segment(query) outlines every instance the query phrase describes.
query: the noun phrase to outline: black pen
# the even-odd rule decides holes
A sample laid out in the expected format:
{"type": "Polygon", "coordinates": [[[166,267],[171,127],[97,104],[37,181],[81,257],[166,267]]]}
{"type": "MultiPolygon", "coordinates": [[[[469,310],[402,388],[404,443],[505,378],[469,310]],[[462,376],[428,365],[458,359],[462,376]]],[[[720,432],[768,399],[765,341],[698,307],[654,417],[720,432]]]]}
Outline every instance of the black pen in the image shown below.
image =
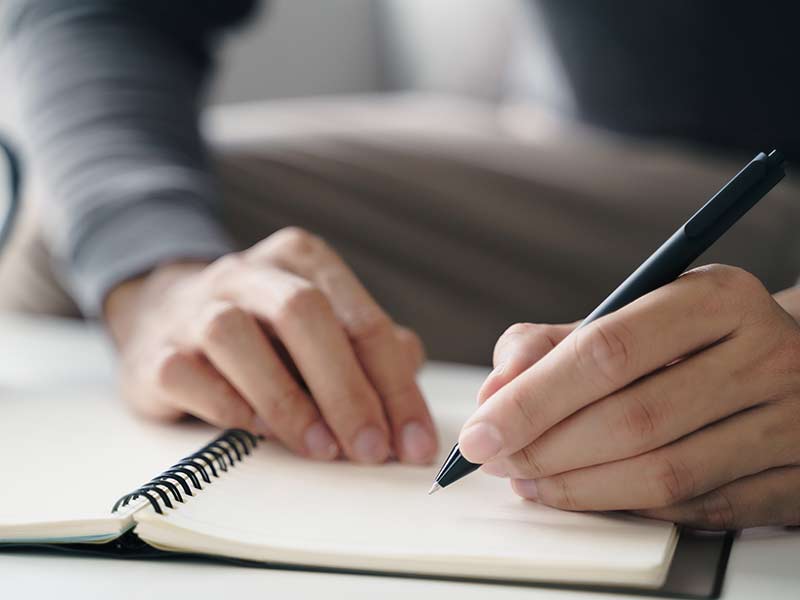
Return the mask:
{"type": "MultiPolygon", "coordinates": [[[[768,156],[761,152],[752,160],[646,260],[580,324],[579,328],[626,305],[644,295],[677,279],[690,265],[778,183],[784,176],[784,156],[774,149],[768,156]]],[[[448,486],[478,469],[480,464],[471,463],[464,458],[456,443],[437,475],[429,494],[448,486]]]]}

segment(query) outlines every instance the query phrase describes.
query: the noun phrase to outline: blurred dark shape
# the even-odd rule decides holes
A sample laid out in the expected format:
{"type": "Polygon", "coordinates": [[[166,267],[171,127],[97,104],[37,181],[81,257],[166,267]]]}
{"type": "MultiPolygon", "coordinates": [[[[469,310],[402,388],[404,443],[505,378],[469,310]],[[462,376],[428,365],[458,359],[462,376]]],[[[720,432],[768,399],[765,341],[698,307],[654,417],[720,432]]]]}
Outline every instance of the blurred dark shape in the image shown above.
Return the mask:
{"type": "Polygon", "coordinates": [[[20,173],[19,163],[14,152],[6,141],[0,138],[0,210],[4,211],[0,220],[0,251],[4,247],[11,233],[18,212],[20,173]]]}

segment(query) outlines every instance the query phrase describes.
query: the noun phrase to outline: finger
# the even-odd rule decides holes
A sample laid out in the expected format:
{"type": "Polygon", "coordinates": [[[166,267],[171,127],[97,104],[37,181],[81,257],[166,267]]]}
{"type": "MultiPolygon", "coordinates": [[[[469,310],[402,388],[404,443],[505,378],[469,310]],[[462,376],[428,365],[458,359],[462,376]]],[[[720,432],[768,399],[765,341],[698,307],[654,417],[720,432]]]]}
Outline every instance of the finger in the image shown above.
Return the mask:
{"type": "Polygon", "coordinates": [[[388,319],[375,312],[374,321],[365,320],[343,324],[360,363],[382,400],[391,428],[395,452],[401,461],[419,464],[427,464],[436,456],[437,442],[433,422],[416,381],[416,365],[403,354],[403,349],[394,334],[394,327],[388,319]]]}
{"type": "Polygon", "coordinates": [[[514,490],[526,497],[536,496],[539,501],[550,506],[572,510],[633,510],[668,506],[705,493],[737,479],[795,460],[793,438],[796,434],[794,423],[786,418],[785,410],[778,405],[766,405],[740,413],[654,451],[632,458],[538,479],[532,484],[515,479],[514,490]]]}
{"type": "Polygon", "coordinates": [[[376,463],[385,461],[389,454],[389,428],[378,396],[363,371],[348,339],[325,296],[305,280],[284,271],[265,269],[249,269],[225,282],[226,290],[238,305],[270,324],[298,369],[321,413],[346,455],[356,461],[376,463]]]}
{"type": "Polygon", "coordinates": [[[504,478],[508,478],[509,476],[510,468],[508,464],[508,458],[499,458],[486,463],[481,466],[481,470],[485,473],[495,477],[504,478]]]}
{"type": "Polygon", "coordinates": [[[235,389],[202,356],[174,349],[167,349],[154,362],[151,381],[154,389],[162,395],[166,404],[192,415],[220,428],[249,428],[253,418],[253,411],[235,389]]]}
{"type": "Polygon", "coordinates": [[[271,236],[265,246],[276,264],[310,281],[323,292],[349,339],[358,360],[381,400],[390,424],[396,453],[402,461],[417,463],[428,463],[434,458],[437,448],[435,428],[415,378],[416,370],[403,356],[403,347],[398,344],[393,323],[343,261],[320,239],[298,230],[291,229],[282,231],[283,236],[271,236]]]}
{"type": "Polygon", "coordinates": [[[196,332],[196,341],[211,362],[241,394],[260,418],[257,434],[262,432],[264,423],[289,448],[297,454],[320,460],[333,460],[339,453],[339,447],[311,399],[290,374],[267,339],[254,317],[230,303],[220,302],[210,306],[206,317],[201,320],[196,332]]]}
{"type": "Polygon", "coordinates": [[[560,422],[530,444],[507,459],[508,475],[517,478],[537,478],[636,456],[662,446],[714,422],[750,407],[777,391],[766,389],[762,378],[754,378],[750,368],[729,369],[722,366],[740,364],[745,355],[749,366],[770,354],[771,342],[766,342],[759,336],[742,336],[724,341],[715,346],[661,370],[581,410],[560,422]]]}
{"type": "Polygon", "coordinates": [[[501,336],[495,346],[493,358],[494,368],[485,381],[478,393],[478,404],[480,405],[505,385],[547,354],[570,333],[576,324],[566,325],[542,325],[527,323],[517,323],[508,328],[501,336]]]}
{"type": "Polygon", "coordinates": [[[583,407],[680,358],[712,344],[732,333],[742,322],[740,307],[733,308],[728,287],[754,284],[743,282],[754,277],[734,268],[722,268],[686,276],[645,296],[615,312],[576,330],[542,359],[508,384],[477,410],[464,426],[459,437],[459,445],[465,457],[472,462],[483,463],[499,456],[508,456],[528,445],[546,430],[583,407]]]}
{"type": "Polygon", "coordinates": [[[695,498],[663,508],[635,511],[642,516],[679,523],[695,528],[715,530],[732,530],[763,526],[800,526],[800,505],[797,500],[800,495],[800,467],[789,466],[772,469],[750,476],[739,479],[695,498]]]}

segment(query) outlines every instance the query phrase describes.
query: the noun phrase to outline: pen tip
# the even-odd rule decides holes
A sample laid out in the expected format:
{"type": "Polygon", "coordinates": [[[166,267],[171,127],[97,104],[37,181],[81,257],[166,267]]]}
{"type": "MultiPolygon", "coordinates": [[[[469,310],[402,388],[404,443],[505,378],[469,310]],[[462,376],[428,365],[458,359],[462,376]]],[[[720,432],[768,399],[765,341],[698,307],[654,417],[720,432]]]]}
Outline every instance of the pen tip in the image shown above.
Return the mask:
{"type": "Polygon", "coordinates": [[[441,489],[441,487],[438,483],[434,483],[430,490],[429,489],[428,495],[431,495],[441,489]]]}

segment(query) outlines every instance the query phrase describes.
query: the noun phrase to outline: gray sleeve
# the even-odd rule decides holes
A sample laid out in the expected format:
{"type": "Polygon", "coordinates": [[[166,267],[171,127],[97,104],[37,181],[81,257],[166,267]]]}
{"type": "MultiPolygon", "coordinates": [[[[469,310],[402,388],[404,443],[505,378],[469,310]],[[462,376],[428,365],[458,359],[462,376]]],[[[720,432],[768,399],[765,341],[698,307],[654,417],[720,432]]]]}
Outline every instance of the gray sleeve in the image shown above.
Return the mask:
{"type": "Polygon", "coordinates": [[[21,130],[24,149],[31,168],[43,182],[42,214],[45,239],[57,263],[58,270],[84,312],[93,317],[100,312],[105,295],[116,284],[166,261],[182,258],[212,259],[230,250],[230,244],[218,220],[219,203],[198,128],[199,104],[209,62],[206,53],[210,32],[198,31],[172,31],[137,7],[155,4],[141,0],[4,0],[3,42],[11,53],[22,116],[21,130]]]}

